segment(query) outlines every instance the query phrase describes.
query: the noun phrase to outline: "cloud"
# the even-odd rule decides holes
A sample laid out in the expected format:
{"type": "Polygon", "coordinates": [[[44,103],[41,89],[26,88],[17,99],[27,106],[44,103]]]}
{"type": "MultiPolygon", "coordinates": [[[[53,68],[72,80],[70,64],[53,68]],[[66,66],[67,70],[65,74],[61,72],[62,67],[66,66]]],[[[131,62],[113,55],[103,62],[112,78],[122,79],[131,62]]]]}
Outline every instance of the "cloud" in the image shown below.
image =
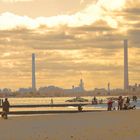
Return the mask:
{"type": "Polygon", "coordinates": [[[33,0],[0,0],[3,2],[8,2],[12,3],[19,2],[24,2],[31,1],[33,0]]]}
{"type": "Polygon", "coordinates": [[[45,25],[49,27],[53,27],[62,25],[66,25],[69,27],[77,27],[85,25],[90,25],[99,20],[103,20],[107,22],[108,25],[114,28],[117,28],[117,17],[113,17],[110,15],[108,13],[113,11],[122,9],[125,4],[126,0],[98,0],[97,3],[94,2],[87,6],[82,10],[72,15],[61,15],[50,17],[37,17],[34,19],[31,18],[26,16],[20,16],[9,12],[3,13],[0,16],[0,21],[3,21],[1,22],[0,23],[0,29],[9,29],[13,28],[17,26],[24,26],[28,28],[33,29],[38,27],[41,25],[45,25]]]}
{"type": "Polygon", "coordinates": [[[37,78],[38,86],[53,84],[68,87],[79,82],[80,74],[82,71],[86,86],[89,88],[104,86],[110,80],[114,88],[115,87],[121,87],[123,84],[123,39],[127,37],[129,40],[129,63],[130,83],[139,82],[140,76],[138,72],[140,68],[140,54],[139,56],[140,48],[140,42],[139,38],[140,34],[140,26],[138,4],[134,5],[135,1],[126,4],[114,3],[110,3],[111,7],[104,2],[111,2],[108,0],[104,0],[88,6],[84,9],[72,15],[60,15],[52,17],[38,17],[34,19],[25,16],[21,16],[10,13],[1,14],[0,19],[0,28],[1,26],[0,35],[0,63],[1,67],[0,76],[0,82],[2,85],[16,88],[21,87],[27,87],[31,85],[31,53],[36,53],[37,78]],[[114,4],[122,8],[114,9],[114,4]],[[113,26],[112,22],[118,26],[113,26]],[[51,25],[51,22],[56,23],[51,25]],[[98,11],[96,15],[96,11],[98,11]]]}
{"type": "Polygon", "coordinates": [[[80,3],[81,4],[85,2],[85,0],[81,0],[80,3]]]}

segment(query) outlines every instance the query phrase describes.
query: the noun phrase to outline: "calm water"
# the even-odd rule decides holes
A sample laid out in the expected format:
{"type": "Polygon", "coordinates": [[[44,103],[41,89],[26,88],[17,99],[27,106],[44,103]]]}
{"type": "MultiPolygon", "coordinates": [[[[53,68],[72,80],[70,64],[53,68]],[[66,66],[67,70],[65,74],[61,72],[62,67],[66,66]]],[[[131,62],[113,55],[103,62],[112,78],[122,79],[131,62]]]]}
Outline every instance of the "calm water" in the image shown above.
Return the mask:
{"type": "MultiPolygon", "coordinates": [[[[51,98],[45,97],[41,98],[9,98],[9,101],[11,105],[20,105],[18,104],[22,105],[35,104],[50,104],[51,102],[51,98]]],[[[19,111],[17,110],[77,110],[77,107],[74,107],[71,106],[67,107],[51,107],[35,108],[13,108],[9,109],[12,111],[15,110],[19,111]]],[[[99,110],[106,110],[107,108],[107,104],[100,104],[98,105],[93,105],[85,106],[84,109],[89,110],[94,110],[92,109],[99,110]]],[[[71,97],[57,97],[53,98],[54,105],[55,104],[59,104],[68,103],[70,102],[65,102],[66,100],[71,99],[73,98],[71,97]]],[[[139,109],[140,109],[140,100],[139,98],[137,102],[135,102],[131,101],[131,105],[136,105],[136,108],[139,109]]],[[[101,96],[103,97],[97,97],[98,100],[103,99],[104,102],[107,102],[107,97],[101,96]]],[[[90,101],[86,103],[91,103],[93,97],[82,97],[89,100],[90,101]]],[[[117,102],[115,102],[114,106],[117,108],[117,102]]]]}

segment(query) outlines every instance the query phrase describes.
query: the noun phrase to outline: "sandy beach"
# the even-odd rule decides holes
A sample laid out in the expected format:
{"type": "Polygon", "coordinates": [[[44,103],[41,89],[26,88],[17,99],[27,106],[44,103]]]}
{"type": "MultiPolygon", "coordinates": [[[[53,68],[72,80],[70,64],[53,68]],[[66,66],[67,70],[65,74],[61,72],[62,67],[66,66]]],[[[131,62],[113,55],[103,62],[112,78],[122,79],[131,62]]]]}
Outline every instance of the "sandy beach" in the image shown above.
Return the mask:
{"type": "Polygon", "coordinates": [[[11,117],[7,120],[0,119],[0,140],[139,140],[140,138],[140,110],[134,110],[132,111],[115,111],[109,112],[105,111],[101,112],[88,112],[68,114],[41,115],[37,116],[25,116],[11,117]]]}

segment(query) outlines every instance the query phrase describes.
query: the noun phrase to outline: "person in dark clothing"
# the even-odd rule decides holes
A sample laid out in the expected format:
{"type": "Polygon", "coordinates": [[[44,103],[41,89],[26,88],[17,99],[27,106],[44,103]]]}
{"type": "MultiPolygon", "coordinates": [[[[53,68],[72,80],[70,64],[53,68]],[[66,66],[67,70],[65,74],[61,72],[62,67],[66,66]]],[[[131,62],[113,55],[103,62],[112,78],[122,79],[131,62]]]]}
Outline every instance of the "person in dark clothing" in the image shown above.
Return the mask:
{"type": "Polygon", "coordinates": [[[129,106],[130,104],[130,98],[128,96],[126,99],[126,105],[129,106]]]}
{"type": "Polygon", "coordinates": [[[128,107],[125,103],[123,109],[124,110],[128,110],[128,107]]]}
{"type": "Polygon", "coordinates": [[[134,101],[137,102],[137,96],[135,96],[134,101]]]}
{"type": "Polygon", "coordinates": [[[78,107],[78,111],[81,112],[82,112],[83,108],[80,104],[78,107]]]}
{"type": "Polygon", "coordinates": [[[132,99],[133,97],[133,101],[137,102],[137,96],[133,96],[132,99]]]}
{"type": "Polygon", "coordinates": [[[123,110],[128,110],[132,109],[132,110],[136,109],[136,105],[130,106],[126,106],[128,105],[124,104],[123,110]]]}
{"type": "Polygon", "coordinates": [[[9,108],[10,106],[9,102],[7,98],[5,98],[5,100],[2,105],[2,118],[7,119],[8,119],[9,108]]]}
{"type": "Polygon", "coordinates": [[[118,99],[118,110],[122,110],[123,106],[123,99],[121,95],[118,99]]]}
{"type": "Polygon", "coordinates": [[[53,99],[51,97],[51,103],[53,106],[53,99]]]}
{"type": "Polygon", "coordinates": [[[98,102],[97,103],[97,99],[94,95],[94,98],[92,100],[92,104],[97,104],[98,102]]]}

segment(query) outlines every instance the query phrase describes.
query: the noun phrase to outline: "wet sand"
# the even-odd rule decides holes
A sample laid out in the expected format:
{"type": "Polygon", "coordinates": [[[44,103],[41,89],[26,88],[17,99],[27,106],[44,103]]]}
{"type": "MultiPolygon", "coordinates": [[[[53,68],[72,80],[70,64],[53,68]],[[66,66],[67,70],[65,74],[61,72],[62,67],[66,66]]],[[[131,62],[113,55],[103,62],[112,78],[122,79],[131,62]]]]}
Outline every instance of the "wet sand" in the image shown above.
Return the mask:
{"type": "Polygon", "coordinates": [[[7,120],[0,119],[0,140],[140,140],[140,110],[135,110],[131,111],[115,111],[109,112],[105,111],[101,112],[88,112],[68,114],[58,114],[31,116],[27,116],[11,117],[7,120]]]}

